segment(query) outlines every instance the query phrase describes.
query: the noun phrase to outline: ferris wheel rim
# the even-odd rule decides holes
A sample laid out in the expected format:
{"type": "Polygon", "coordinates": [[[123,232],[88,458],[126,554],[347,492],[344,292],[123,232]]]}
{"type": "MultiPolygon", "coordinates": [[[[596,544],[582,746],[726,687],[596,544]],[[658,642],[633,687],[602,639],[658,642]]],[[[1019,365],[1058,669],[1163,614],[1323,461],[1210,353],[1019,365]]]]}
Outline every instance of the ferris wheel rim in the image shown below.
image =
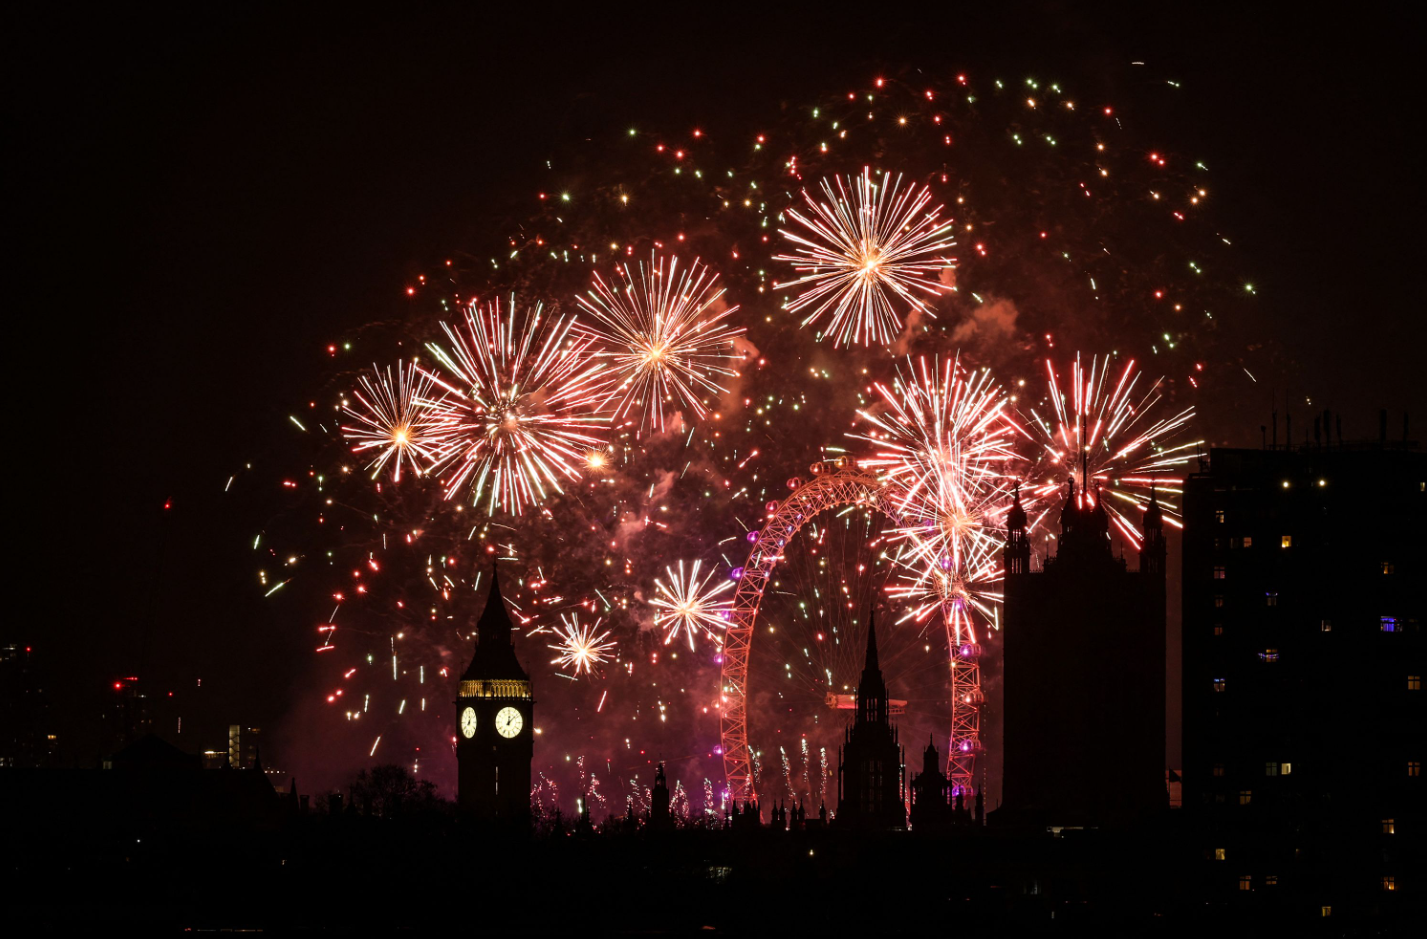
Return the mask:
{"type": "Polygon", "coordinates": [[[735,798],[756,797],[747,731],[746,695],[750,649],[755,625],[766,584],[783,557],[783,550],[808,522],[825,511],[850,505],[864,505],[877,510],[900,525],[903,515],[897,499],[906,495],[846,457],[812,464],[812,479],[805,482],[796,477],[788,481],[793,493],[770,510],[750,550],[747,563],[733,573],[738,584],[728,612],[729,624],[725,633],[721,677],[721,745],[727,789],[735,798]]]}

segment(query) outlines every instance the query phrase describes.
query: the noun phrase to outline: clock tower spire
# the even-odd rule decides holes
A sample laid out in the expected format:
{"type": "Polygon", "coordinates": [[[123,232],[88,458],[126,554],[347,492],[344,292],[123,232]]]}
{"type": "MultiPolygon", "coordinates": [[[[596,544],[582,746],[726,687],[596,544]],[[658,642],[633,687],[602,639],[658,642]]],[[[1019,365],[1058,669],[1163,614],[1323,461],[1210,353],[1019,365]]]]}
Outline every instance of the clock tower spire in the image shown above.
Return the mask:
{"type": "Polygon", "coordinates": [[[463,817],[524,827],[530,824],[531,765],[533,758],[533,705],[530,678],[517,659],[513,645],[513,627],[503,601],[498,574],[492,566],[492,585],[483,611],[474,624],[477,643],[471,663],[461,677],[457,701],[458,807],[463,817]]]}

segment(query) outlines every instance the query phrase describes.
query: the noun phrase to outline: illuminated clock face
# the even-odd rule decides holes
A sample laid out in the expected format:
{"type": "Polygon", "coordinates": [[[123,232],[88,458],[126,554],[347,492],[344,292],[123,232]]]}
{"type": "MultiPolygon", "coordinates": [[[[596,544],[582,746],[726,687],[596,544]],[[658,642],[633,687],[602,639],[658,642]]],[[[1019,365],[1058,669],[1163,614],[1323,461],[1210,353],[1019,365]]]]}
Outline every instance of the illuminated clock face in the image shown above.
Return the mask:
{"type": "Polygon", "coordinates": [[[523,725],[523,719],[519,711],[512,707],[505,707],[498,712],[495,718],[495,726],[498,733],[505,738],[513,738],[521,732],[523,725]]]}
{"type": "Polygon", "coordinates": [[[462,713],[460,723],[461,731],[465,738],[469,739],[473,737],[476,730],[477,722],[477,718],[476,713],[473,708],[467,706],[462,713]]]}

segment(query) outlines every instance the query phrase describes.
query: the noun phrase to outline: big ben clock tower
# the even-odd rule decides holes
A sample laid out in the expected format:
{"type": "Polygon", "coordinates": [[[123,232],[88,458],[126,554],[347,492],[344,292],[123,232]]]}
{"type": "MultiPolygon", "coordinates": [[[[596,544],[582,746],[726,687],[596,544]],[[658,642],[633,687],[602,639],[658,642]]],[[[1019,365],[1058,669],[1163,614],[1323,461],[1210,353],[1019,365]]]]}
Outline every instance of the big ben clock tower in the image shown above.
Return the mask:
{"type": "Polygon", "coordinates": [[[493,569],[491,591],[476,626],[477,646],[471,663],[461,677],[457,701],[458,808],[463,817],[525,826],[530,817],[531,768],[533,757],[533,702],[529,677],[516,658],[512,642],[512,626],[501,595],[498,577],[493,569]]]}

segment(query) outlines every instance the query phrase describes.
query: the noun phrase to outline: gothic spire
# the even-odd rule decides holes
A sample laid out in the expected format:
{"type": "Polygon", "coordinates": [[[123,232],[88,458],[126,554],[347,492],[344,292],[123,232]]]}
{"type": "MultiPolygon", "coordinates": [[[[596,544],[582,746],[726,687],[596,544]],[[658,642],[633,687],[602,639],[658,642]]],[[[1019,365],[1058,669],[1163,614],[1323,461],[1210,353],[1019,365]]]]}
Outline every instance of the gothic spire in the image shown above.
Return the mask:
{"type": "Polygon", "coordinates": [[[1162,529],[1162,514],[1160,506],[1157,499],[1157,493],[1155,488],[1152,484],[1149,503],[1144,520],[1144,526],[1146,530],[1151,529],[1162,529]]]}
{"type": "Polygon", "coordinates": [[[876,640],[875,627],[875,621],[873,611],[869,608],[869,630],[864,673],[880,670],[876,640]]]}

